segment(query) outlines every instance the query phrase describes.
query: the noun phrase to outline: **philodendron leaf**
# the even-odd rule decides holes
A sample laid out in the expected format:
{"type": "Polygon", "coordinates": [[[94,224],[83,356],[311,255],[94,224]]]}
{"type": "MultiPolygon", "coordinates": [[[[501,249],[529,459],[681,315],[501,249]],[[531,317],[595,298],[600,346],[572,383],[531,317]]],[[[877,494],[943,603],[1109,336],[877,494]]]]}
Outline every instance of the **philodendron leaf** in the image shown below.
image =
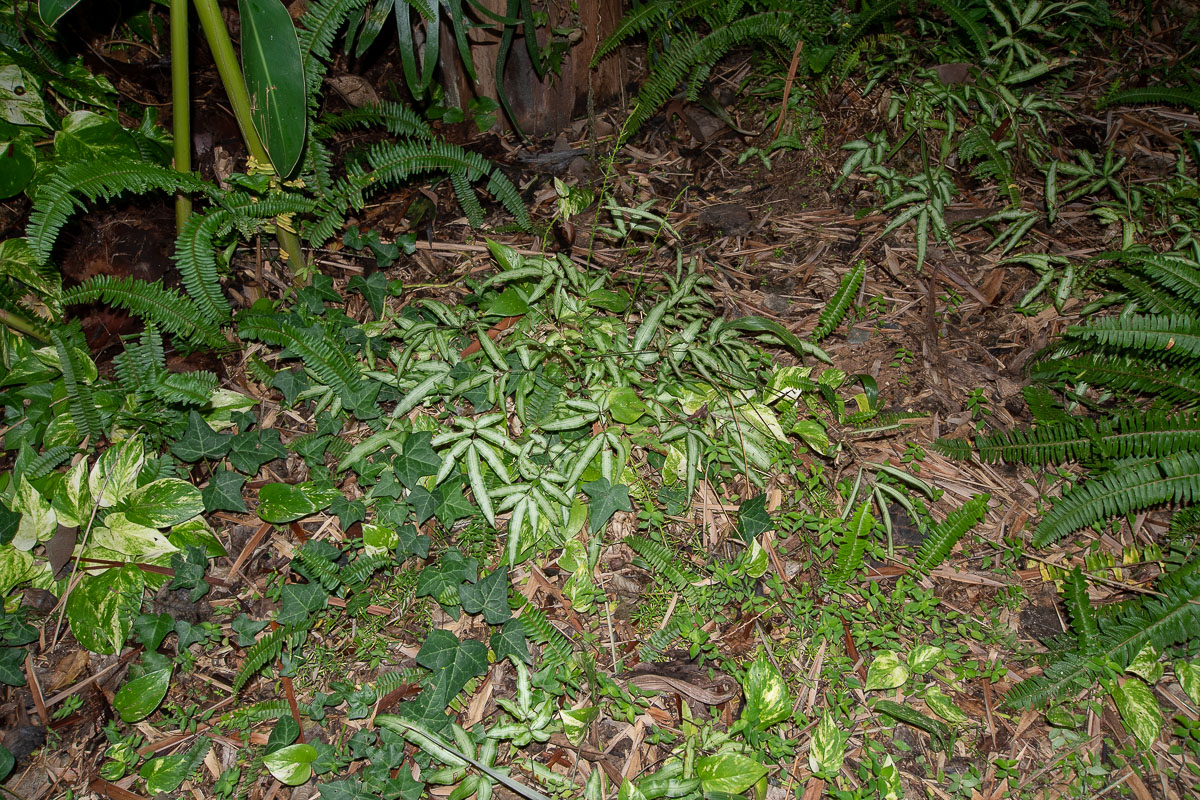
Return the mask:
{"type": "Polygon", "coordinates": [[[1126,672],[1143,678],[1148,684],[1153,685],[1162,677],[1165,667],[1161,660],[1162,652],[1148,644],[1142,648],[1132,661],[1126,668],[1126,672]]]}
{"type": "Polygon", "coordinates": [[[1133,733],[1143,748],[1149,749],[1158,738],[1163,721],[1162,712],[1151,688],[1139,678],[1129,678],[1113,688],[1112,696],[1126,728],[1133,733]]]}
{"type": "Polygon", "coordinates": [[[893,689],[903,685],[910,675],[909,670],[900,660],[898,653],[894,651],[883,651],[876,656],[869,667],[865,687],[867,691],[893,689]]]}
{"type": "Polygon", "coordinates": [[[952,723],[956,724],[965,722],[967,718],[966,714],[946,695],[942,691],[937,685],[928,688],[924,696],[925,702],[934,713],[952,723]]]}
{"type": "Polygon", "coordinates": [[[273,164],[280,176],[286,178],[292,173],[303,151],[306,124],[305,77],[297,34],[288,10],[281,0],[239,0],[241,23],[241,52],[246,86],[250,95],[252,119],[273,164]]]}
{"type": "Polygon", "coordinates": [[[695,765],[696,773],[705,792],[721,792],[729,794],[740,794],[758,782],[767,772],[766,767],[751,758],[735,753],[726,752],[704,757],[698,758],[695,765]]]}
{"type": "Polygon", "coordinates": [[[745,708],[742,716],[754,727],[760,730],[764,730],[787,717],[791,713],[792,703],[785,681],[778,668],[767,659],[765,655],[760,654],[747,670],[743,684],[743,693],[745,697],[745,708]]]}
{"type": "Polygon", "coordinates": [[[66,615],[72,630],[81,645],[92,652],[110,654],[117,652],[123,645],[141,608],[144,585],[143,572],[136,566],[131,565],[116,569],[110,569],[96,576],[84,575],[68,597],[66,608],[66,615]]]}
{"type": "Polygon", "coordinates": [[[938,665],[946,657],[944,648],[932,645],[922,644],[913,647],[907,654],[907,663],[914,674],[924,674],[938,665]]]}
{"type": "Polygon", "coordinates": [[[115,506],[115,510],[122,512],[130,522],[152,528],[165,528],[187,521],[205,511],[201,491],[188,482],[174,478],[162,478],[136,489],[115,506]]]}
{"type": "Polygon", "coordinates": [[[146,782],[147,788],[151,794],[174,792],[203,760],[211,746],[211,741],[205,737],[191,748],[184,752],[152,759],[141,768],[139,774],[146,782]]]}
{"type": "Polygon", "coordinates": [[[80,0],[38,0],[38,7],[39,13],[43,21],[48,25],[52,26],[56,24],[58,20],[80,2],[80,0]]]}
{"type": "Polygon", "coordinates": [[[156,709],[163,699],[169,687],[172,674],[172,663],[164,658],[165,663],[161,664],[158,668],[128,682],[119,689],[113,699],[113,706],[119,713],[124,722],[133,723],[145,718],[156,709]]]}
{"type": "Polygon", "coordinates": [[[268,483],[259,490],[258,516],[264,521],[274,524],[283,524],[297,520],[315,513],[329,506],[340,493],[335,490],[321,489],[310,483],[294,485],[279,483],[268,483]]]}
{"type": "Polygon", "coordinates": [[[1200,663],[1180,660],[1174,662],[1174,671],[1184,691],[1194,704],[1200,705],[1200,663]]]}
{"type": "Polygon", "coordinates": [[[274,777],[285,785],[296,786],[308,781],[312,773],[312,764],[318,756],[318,751],[312,745],[299,743],[287,746],[274,751],[264,756],[263,763],[274,777]]]}
{"type": "Polygon", "coordinates": [[[813,733],[809,751],[809,765],[812,772],[820,777],[829,778],[839,774],[843,763],[848,736],[838,725],[830,714],[826,713],[821,718],[813,733]]]}

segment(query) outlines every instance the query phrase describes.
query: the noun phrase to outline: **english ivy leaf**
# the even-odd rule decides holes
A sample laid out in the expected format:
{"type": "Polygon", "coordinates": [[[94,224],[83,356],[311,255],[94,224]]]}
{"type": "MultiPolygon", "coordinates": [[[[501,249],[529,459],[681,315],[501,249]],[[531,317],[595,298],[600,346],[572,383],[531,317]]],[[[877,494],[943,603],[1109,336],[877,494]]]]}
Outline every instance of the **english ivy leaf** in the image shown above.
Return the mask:
{"type": "Polygon", "coordinates": [[[273,460],[287,456],[287,451],[281,442],[279,430],[272,428],[240,433],[234,437],[228,456],[231,464],[239,471],[249,476],[255,476],[263,465],[273,460]]]}
{"type": "MultiPolygon", "coordinates": [[[[320,800],[376,800],[377,794],[367,789],[363,782],[355,777],[350,779],[337,780],[320,784],[318,788],[320,800]]],[[[423,789],[424,784],[420,784],[423,789]]]]}
{"type": "Polygon", "coordinates": [[[233,439],[232,435],[214,431],[197,411],[193,410],[189,412],[188,423],[183,437],[172,445],[170,452],[182,461],[191,463],[205,459],[216,459],[225,455],[229,450],[233,439]]]}
{"type": "Polygon", "coordinates": [[[348,705],[347,720],[362,719],[370,716],[374,704],[377,698],[377,694],[374,688],[367,684],[343,695],[348,705]]]}
{"type": "Polygon", "coordinates": [[[23,686],[26,682],[26,676],[23,668],[26,652],[24,648],[13,647],[0,649],[0,682],[12,686],[23,686]]]}
{"type": "Polygon", "coordinates": [[[284,586],[281,593],[281,606],[276,616],[276,621],[281,625],[299,625],[304,623],[310,614],[325,608],[327,601],[327,595],[319,584],[289,584],[284,586]]]}
{"type": "Polygon", "coordinates": [[[423,559],[428,557],[430,542],[429,536],[419,534],[415,526],[404,524],[397,529],[399,540],[396,551],[397,557],[402,558],[412,555],[423,559]]]}
{"type": "Polygon", "coordinates": [[[460,642],[454,634],[441,628],[431,631],[417,656],[417,663],[435,672],[437,694],[444,698],[443,709],[459,694],[470,679],[484,673],[487,668],[487,647],[478,641],[470,639],[460,642]]]}
{"type": "Polygon", "coordinates": [[[269,736],[265,751],[269,753],[292,744],[298,739],[300,732],[300,726],[292,716],[286,715],[278,719],[269,736]]]}
{"type": "Polygon", "coordinates": [[[237,636],[237,646],[246,647],[253,645],[256,641],[257,634],[269,625],[269,620],[254,620],[244,613],[237,616],[232,623],[232,627],[237,636]]]}
{"type": "Polygon", "coordinates": [[[396,477],[410,490],[415,488],[419,479],[423,477],[436,474],[442,465],[442,458],[431,447],[432,432],[422,431],[411,434],[405,441],[401,453],[393,462],[396,477]]]}
{"type": "Polygon", "coordinates": [[[176,620],[174,628],[177,636],[177,654],[185,652],[193,644],[202,643],[208,639],[207,630],[201,625],[191,623],[184,619],[176,620]]]}
{"type": "Polygon", "coordinates": [[[274,375],[271,386],[280,390],[288,407],[292,406],[300,393],[311,387],[305,375],[303,368],[298,367],[291,370],[281,370],[274,375]]]}
{"type": "Polygon", "coordinates": [[[760,494],[742,503],[739,508],[737,530],[740,537],[743,541],[748,543],[763,533],[773,528],[774,523],[766,509],[766,494],[760,494]]]}
{"type": "MultiPolygon", "coordinates": [[[[351,277],[346,288],[353,290],[357,289],[367,301],[376,319],[382,316],[384,302],[388,294],[388,281],[384,273],[377,271],[365,278],[359,275],[351,277]]],[[[386,268],[387,265],[381,262],[380,266],[386,268]]],[[[395,253],[398,257],[398,248],[395,253]]]]}
{"type": "Polygon", "coordinates": [[[366,508],[364,502],[358,499],[350,500],[343,495],[334,499],[330,506],[330,512],[336,515],[343,530],[347,529],[356,522],[360,522],[366,519],[366,508]]]}
{"type": "Polygon", "coordinates": [[[501,566],[474,584],[467,584],[460,587],[459,593],[463,609],[468,613],[473,614],[483,612],[484,619],[488,624],[495,625],[501,624],[512,617],[508,602],[508,582],[507,569],[501,566]]]}
{"type": "Polygon", "coordinates": [[[380,479],[371,489],[369,493],[369,499],[380,498],[401,499],[404,495],[404,488],[397,480],[392,470],[387,470],[381,474],[380,479]]]}
{"type": "Polygon", "coordinates": [[[156,651],[161,645],[167,634],[171,632],[174,621],[169,613],[153,614],[145,613],[138,616],[133,625],[133,630],[136,637],[145,647],[147,651],[156,651]]]}
{"type": "Polygon", "coordinates": [[[205,512],[225,511],[246,512],[247,508],[242,495],[242,490],[247,477],[231,470],[221,469],[213,472],[207,485],[201,492],[205,512]]]}
{"type": "Polygon", "coordinates": [[[12,771],[15,765],[15,759],[11,752],[4,746],[0,744],[0,780],[6,779],[12,771]]]}
{"type": "Polygon", "coordinates": [[[412,490],[407,499],[415,511],[418,525],[423,525],[426,521],[434,516],[440,502],[440,497],[430,492],[421,485],[412,490]]]}
{"type": "Polygon", "coordinates": [[[450,481],[442,485],[439,489],[439,501],[435,514],[441,524],[448,528],[458,520],[471,515],[476,511],[475,507],[464,498],[461,481],[450,481]]]}
{"type": "Polygon", "coordinates": [[[589,511],[589,533],[594,534],[601,530],[616,511],[631,511],[632,507],[628,496],[628,487],[623,484],[612,485],[607,478],[602,477],[596,480],[586,484],[582,487],[585,494],[590,498],[589,511]]]}
{"type": "Polygon", "coordinates": [[[525,663],[531,664],[532,660],[529,650],[523,624],[517,619],[509,619],[503,625],[500,630],[493,633],[490,639],[491,648],[499,661],[511,656],[515,657],[525,663]]]}

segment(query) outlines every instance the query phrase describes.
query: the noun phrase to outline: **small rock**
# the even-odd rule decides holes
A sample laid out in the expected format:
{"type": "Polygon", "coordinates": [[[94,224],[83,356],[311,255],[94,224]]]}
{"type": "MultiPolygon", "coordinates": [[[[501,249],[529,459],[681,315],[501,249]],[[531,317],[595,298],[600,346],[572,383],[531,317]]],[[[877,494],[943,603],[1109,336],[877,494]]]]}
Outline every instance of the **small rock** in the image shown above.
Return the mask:
{"type": "Polygon", "coordinates": [[[787,298],[781,295],[773,294],[765,294],[763,302],[763,307],[775,314],[780,314],[785,313],[788,309],[790,304],[787,298]]]}
{"type": "Polygon", "coordinates": [[[852,327],[847,334],[847,341],[851,344],[861,344],[867,342],[871,337],[871,330],[860,327],[852,327]]]}

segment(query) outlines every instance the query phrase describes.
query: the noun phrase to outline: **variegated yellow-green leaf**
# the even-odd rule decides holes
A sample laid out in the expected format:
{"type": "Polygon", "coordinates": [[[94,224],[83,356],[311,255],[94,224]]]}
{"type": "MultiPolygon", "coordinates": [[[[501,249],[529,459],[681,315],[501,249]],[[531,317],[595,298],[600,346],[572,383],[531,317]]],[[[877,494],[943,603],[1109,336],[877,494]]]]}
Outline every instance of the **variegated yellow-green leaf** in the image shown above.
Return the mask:
{"type": "Polygon", "coordinates": [[[865,690],[885,690],[897,688],[905,683],[909,676],[909,670],[900,660],[898,653],[894,651],[884,651],[873,660],[868,670],[865,690]]]}
{"type": "Polygon", "coordinates": [[[902,800],[904,794],[899,772],[890,754],[885,754],[881,764],[879,765],[878,772],[877,796],[882,800],[902,800]]]}
{"type": "Polygon", "coordinates": [[[175,478],[162,478],[135,489],[121,501],[118,508],[132,522],[152,528],[166,528],[186,521],[204,512],[204,505],[200,490],[188,482],[175,478]]]}
{"type": "Polygon", "coordinates": [[[0,547],[0,596],[6,596],[16,586],[32,577],[35,572],[33,557],[27,552],[11,547],[0,547]]]}
{"type": "Polygon", "coordinates": [[[837,775],[843,764],[846,747],[847,737],[830,714],[826,713],[820,720],[813,733],[809,751],[809,765],[812,772],[821,777],[829,778],[837,775]]]}
{"type": "Polygon", "coordinates": [[[578,709],[563,710],[559,712],[564,734],[577,747],[582,741],[591,722],[598,716],[599,708],[594,705],[578,709]]]}
{"type": "Polygon", "coordinates": [[[364,551],[365,555],[378,555],[388,553],[395,550],[399,542],[399,535],[392,527],[363,523],[362,527],[364,551]]]}
{"type": "Polygon", "coordinates": [[[145,461],[143,437],[138,435],[110,448],[99,459],[89,475],[89,487],[91,495],[101,507],[113,506],[136,488],[137,478],[145,461]]]}
{"type": "Polygon", "coordinates": [[[924,674],[938,665],[943,659],[945,655],[944,648],[931,645],[923,644],[914,646],[909,652],[907,658],[908,665],[914,674],[924,674]]]}
{"type": "Polygon", "coordinates": [[[792,432],[799,436],[806,444],[819,454],[824,455],[828,453],[830,446],[828,434],[823,426],[817,420],[803,419],[798,421],[793,425],[792,432]]]}
{"type": "Polygon", "coordinates": [[[1154,684],[1162,677],[1165,668],[1161,660],[1161,652],[1148,643],[1139,652],[1128,666],[1125,672],[1140,676],[1150,685],[1154,684]]]}
{"type": "Polygon", "coordinates": [[[131,561],[152,561],[161,556],[178,551],[177,547],[170,542],[166,536],[156,529],[137,524],[129,520],[124,513],[114,512],[107,515],[103,526],[96,527],[92,532],[91,543],[104,548],[129,556],[131,561]]]}
{"type": "Polygon", "coordinates": [[[759,578],[766,572],[768,565],[768,556],[767,551],[763,548],[758,539],[753,539],[748,557],[744,563],[743,570],[748,577],[755,578],[759,578]]]}
{"type": "Polygon", "coordinates": [[[926,691],[924,699],[929,708],[937,714],[952,723],[961,723],[967,720],[965,713],[937,686],[933,685],[926,691]]]}
{"type": "Polygon", "coordinates": [[[40,542],[48,540],[56,533],[58,522],[50,503],[21,475],[13,501],[13,510],[22,514],[16,533],[11,541],[12,546],[19,550],[26,551],[30,550],[40,542]]]}
{"type": "Polygon", "coordinates": [[[1129,678],[1113,689],[1112,695],[1126,728],[1134,734],[1140,744],[1145,748],[1151,747],[1159,735],[1163,719],[1161,710],[1151,688],[1139,678],[1129,678]]]}
{"type": "Polygon", "coordinates": [[[1200,705],[1200,663],[1177,660],[1174,664],[1175,673],[1182,687],[1187,695],[1195,704],[1200,705]]]}
{"type": "Polygon", "coordinates": [[[312,771],[311,764],[316,760],[318,753],[312,745],[296,743],[276,750],[264,756],[263,763],[275,778],[285,785],[294,786],[305,783],[311,776],[312,771]]]}
{"type": "Polygon", "coordinates": [[[618,791],[618,800],[646,800],[646,796],[628,779],[624,779],[618,791]]]}
{"type": "Polygon", "coordinates": [[[566,572],[574,573],[582,566],[586,564],[586,546],[577,538],[573,538],[564,543],[563,547],[563,551],[557,561],[557,565],[566,572]]]}
{"type": "Polygon", "coordinates": [[[792,702],[784,679],[777,668],[761,653],[747,670],[743,687],[745,702],[743,716],[752,727],[763,730],[787,717],[791,712],[792,702]]]}
{"type": "Polygon", "coordinates": [[[740,416],[760,431],[773,437],[777,440],[783,442],[787,442],[787,437],[780,424],[774,411],[765,405],[757,403],[749,403],[737,408],[740,416]]]}
{"type": "Polygon", "coordinates": [[[738,794],[745,791],[766,774],[767,768],[750,758],[736,753],[727,752],[696,759],[696,775],[700,780],[704,792],[722,792],[730,794],[738,794]]]}
{"type": "Polygon", "coordinates": [[[813,386],[814,382],[811,377],[814,368],[807,366],[784,366],[776,369],[772,374],[769,380],[769,388],[773,397],[788,398],[794,399],[800,397],[804,392],[806,388],[813,386]]]}
{"type": "Polygon", "coordinates": [[[89,520],[92,503],[88,481],[88,463],[86,459],[81,459],[67,471],[61,481],[52,501],[52,505],[60,524],[72,527],[84,527],[89,520]]]}

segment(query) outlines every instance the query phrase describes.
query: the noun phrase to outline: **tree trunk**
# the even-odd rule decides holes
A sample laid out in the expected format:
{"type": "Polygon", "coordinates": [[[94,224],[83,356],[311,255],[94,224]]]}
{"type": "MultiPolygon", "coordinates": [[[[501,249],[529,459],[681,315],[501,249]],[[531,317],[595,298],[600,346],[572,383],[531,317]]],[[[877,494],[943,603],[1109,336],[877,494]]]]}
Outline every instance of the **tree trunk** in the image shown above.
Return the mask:
{"type": "MultiPolygon", "coordinates": [[[[558,75],[548,72],[544,80],[539,79],[531,61],[523,34],[515,36],[509,51],[503,77],[503,85],[517,126],[527,135],[554,134],[564,129],[577,114],[585,113],[589,87],[597,104],[605,102],[620,92],[625,80],[625,68],[619,54],[608,57],[594,70],[588,69],[592,56],[621,19],[621,0],[578,0],[576,12],[566,0],[546,0],[546,6],[534,0],[534,8],[546,11],[552,28],[571,28],[578,39],[562,57],[562,65],[558,75]]],[[[495,29],[475,29],[472,33],[471,53],[479,83],[473,83],[463,67],[450,31],[443,27],[440,55],[447,105],[456,105],[465,110],[470,99],[483,96],[499,101],[496,80],[496,66],[500,41],[495,29]]],[[[507,6],[505,0],[482,0],[482,5],[503,16],[507,6]]],[[[544,27],[538,30],[539,49],[544,50],[551,37],[544,27]]],[[[497,114],[502,127],[511,127],[503,114],[497,114]]]]}

